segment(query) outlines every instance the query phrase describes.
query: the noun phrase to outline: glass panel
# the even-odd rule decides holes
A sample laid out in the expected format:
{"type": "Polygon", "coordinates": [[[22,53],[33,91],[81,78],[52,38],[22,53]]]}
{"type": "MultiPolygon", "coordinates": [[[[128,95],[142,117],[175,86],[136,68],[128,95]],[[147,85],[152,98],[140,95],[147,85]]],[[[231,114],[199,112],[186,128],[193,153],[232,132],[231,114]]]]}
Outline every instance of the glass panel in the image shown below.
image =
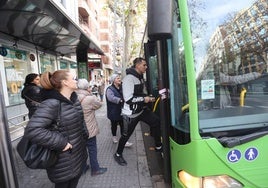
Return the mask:
{"type": "Polygon", "coordinates": [[[66,62],[60,61],[60,69],[67,69],[68,67],[68,63],[66,62]]]}
{"type": "Polygon", "coordinates": [[[168,40],[168,47],[169,71],[170,94],[171,110],[171,125],[181,131],[185,132],[189,132],[189,126],[188,117],[188,113],[184,113],[188,111],[187,105],[188,107],[188,98],[186,70],[185,53],[184,49],[184,45],[182,36],[182,32],[180,20],[177,18],[177,14],[174,14],[173,32],[173,36],[172,40],[168,40]]]}
{"type": "Polygon", "coordinates": [[[55,64],[56,66],[56,61],[55,57],[52,57],[54,56],[43,54],[45,55],[40,55],[40,61],[41,69],[41,73],[48,71],[50,72],[54,72],[56,69],[55,64]]]}
{"type": "Polygon", "coordinates": [[[149,76],[151,81],[150,82],[151,85],[149,86],[151,87],[149,92],[151,92],[150,94],[154,96],[154,97],[158,96],[158,73],[157,56],[155,55],[156,56],[151,56],[149,59],[149,63],[148,61],[150,72],[149,70],[150,75],[149,76]]]}
{"type": "Polygon", "coordinates": [[[71,63],[70,66],[71,69],[77,69],[77,64],[75,63],[71,63]]]}
{"type": "Polygon", "coordinates": [[[4,57],[4,63],[5,71],[7,86],[8,95],[9,105],[13,105],[21,103],[25,102],[24,101],[20,95],[23,86],[24,80],[24,79],[28,73],[31,69],[30,64],[27,63],[26,59],[26,55],[27,53],[25,51],[10,49],[7,48],[7,56],[4,57]]]}
{"type": "Polygon", "coordinates": [[[193,45],[196,74],[196,78],[198,90],[200,132],[204,135],[210,135],[218,137],[229,135],[233,135],[242,134],[251,130],[262,129],[267,127],[268,123],[268,93],[267,60],[268,62],[267,53],[268,22],[267,18],[268,0],[238,0],[234,1],[220,0],[197,1],[189,0],[188,2],[190,21],[191,19],[192,45],[193,45]]]}
{"type": "Polygon", "coordinates": [[[73,74],[77,75],[77,63],[76,63],[72,61],[70,61],[66,59],[62,59],[58,60],[60,61],[60,69],[66,69],[70,70],[73,74]]]}

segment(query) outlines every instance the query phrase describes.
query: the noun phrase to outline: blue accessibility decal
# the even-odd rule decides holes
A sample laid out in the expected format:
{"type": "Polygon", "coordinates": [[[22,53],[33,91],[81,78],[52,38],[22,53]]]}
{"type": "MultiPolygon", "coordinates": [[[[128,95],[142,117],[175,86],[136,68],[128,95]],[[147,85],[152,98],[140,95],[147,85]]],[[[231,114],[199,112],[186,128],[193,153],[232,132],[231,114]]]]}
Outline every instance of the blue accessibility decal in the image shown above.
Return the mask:
{"type": "Polygon", "coordinates": [[[252,147],[250,148],[248,148],[245,152],[245,159],[249,161],[252,161],[256,159],[258,155],[258,150],[256,148],[252,147]]]}
{"type": "Polygon", "coordinates": [[[228,161],[234,163],[240,160],[241,156],[241,152],[239,150],[235,149],[230,151],[229,151],[227,155],[227,157],[228,161]]]}

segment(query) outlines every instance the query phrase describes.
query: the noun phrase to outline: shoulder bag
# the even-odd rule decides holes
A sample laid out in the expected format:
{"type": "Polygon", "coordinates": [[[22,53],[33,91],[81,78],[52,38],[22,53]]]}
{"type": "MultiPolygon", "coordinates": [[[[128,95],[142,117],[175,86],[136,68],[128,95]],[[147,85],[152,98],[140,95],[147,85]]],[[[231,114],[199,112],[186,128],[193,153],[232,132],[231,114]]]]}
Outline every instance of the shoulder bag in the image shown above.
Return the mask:
{"type": "Polygon", "coordinates": [[[22,96],[24,97],[30,101],[33,106],[38,106],[42,103],[36,101],[25,95],[22,96]]]}
{"type": "MultiPolygon", "coordinates": [[[[17,146],[17,149],[18,153],[26,165],[28,167],[32,169],[47,169],[51,167],[57,162],[58,156],[56,151],[50,149],[37,144],[32,143],[26,136],[25,133],[22,138],[19,142],[17,146]]],[[[60,119],[61,103],[59,103],[58,116],[56,123],[51,124],[51,130],[56,130],[57,132],[60,121],[60,119]]]]}

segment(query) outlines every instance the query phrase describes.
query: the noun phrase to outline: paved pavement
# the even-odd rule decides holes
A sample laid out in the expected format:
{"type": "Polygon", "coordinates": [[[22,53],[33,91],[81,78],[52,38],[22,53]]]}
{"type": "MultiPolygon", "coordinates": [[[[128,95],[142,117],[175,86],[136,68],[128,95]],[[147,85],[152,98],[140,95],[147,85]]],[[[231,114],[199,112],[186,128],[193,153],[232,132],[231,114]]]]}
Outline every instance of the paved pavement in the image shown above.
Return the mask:
{"type": "MultiPolygon", "coordinates": [[[[107,167],[108,171],[104,174],[92,177],[90,174],[90,170],[80,178],[78,188],[165,188],[167,187],[163,181],[161,175],[151,177],[146,156],[140,124],[137,126],[135,131],[131,137],[129,142],[133,142],[133,146],[130,148],[125,148],[123,155],[128,163],[128,166],[119,166],[114,160],[113,155],[116,151],[117,145],[112,142],[110,123],[106,116],[106,105],[104,101],[103,107],[96,111],[96,115],[99,125],[100,133],[97,137],[98,151],[98,159],[101,167],[107,167]]],[[[33,170],[26,167],[18,155],[15,148],[18,140],[12,142],[15,164],[19,185],[20,188],[54,188],[53,184],[48,179],[45,170],[33,170]]],[[[118,129],[118,136],[119,134],[119,127],[118,129]]]]}

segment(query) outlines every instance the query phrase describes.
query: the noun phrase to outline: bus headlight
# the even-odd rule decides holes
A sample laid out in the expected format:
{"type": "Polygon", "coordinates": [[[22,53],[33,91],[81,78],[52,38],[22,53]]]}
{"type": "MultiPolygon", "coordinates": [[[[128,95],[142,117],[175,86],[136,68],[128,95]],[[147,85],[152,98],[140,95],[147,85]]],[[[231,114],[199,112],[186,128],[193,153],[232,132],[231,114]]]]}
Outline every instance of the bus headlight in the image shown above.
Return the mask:
{"type": "Polygon", "coordinates": [[[213,176],[201,177],[195,177],[191,175],[184,171],[180,171],[178,174],[178,177],[183,183],[187,188],[229,188],[241,188],[243,187],[241,183],[240,183],[234,179],[226,175],[213,176]]]}

